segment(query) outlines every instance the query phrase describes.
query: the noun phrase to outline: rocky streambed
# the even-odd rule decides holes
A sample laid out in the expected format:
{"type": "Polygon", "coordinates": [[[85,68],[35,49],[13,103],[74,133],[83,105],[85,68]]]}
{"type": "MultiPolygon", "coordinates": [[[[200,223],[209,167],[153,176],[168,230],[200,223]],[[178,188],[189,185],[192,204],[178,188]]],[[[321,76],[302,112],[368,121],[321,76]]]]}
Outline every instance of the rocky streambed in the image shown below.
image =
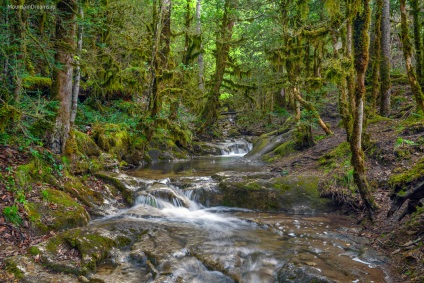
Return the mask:
{"type": "Polygon", "coordinates": [[[19,274],[23,282],[391,282],[386,259],[368,248],[366,239],[353,236],[356,228],[348,219],[326,213],[334,211],[334,205],[330,200],[319,198],[317,176],[282,176],[264,171],[261,165],[243,158],[238,146],[238,152],[228,151],[226,156],[205,157],[184,161],[158,163],[123,174],[106,172],[97,175],[117,188],[131,205],[128,209],[105,209],[105,217],[90,220],[88,226],[65,231],[30,249],[30,255],[13,257],[7,262],[10,269],[19,274]]]}

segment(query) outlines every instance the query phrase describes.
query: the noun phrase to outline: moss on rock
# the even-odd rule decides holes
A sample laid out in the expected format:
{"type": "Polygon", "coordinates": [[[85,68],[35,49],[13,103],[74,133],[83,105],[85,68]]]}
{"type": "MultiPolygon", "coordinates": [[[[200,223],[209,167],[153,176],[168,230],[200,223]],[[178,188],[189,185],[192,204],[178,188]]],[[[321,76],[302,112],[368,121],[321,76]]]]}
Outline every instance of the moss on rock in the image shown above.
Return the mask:
{"type": "Polygon", "coordinates": [[[46,233],[50,231],[59,231],[76,227],[87,225],[90,218],[84,207],[77,202],[64,192],[50,188],[45,188],[44,198],[48,201],[40,202],[31,202],[26,205],[25,208],[32,225],[33,225],[37,233],[46,233]]]}
{"type": "Polygon", "coordinates": [[[333,202],[329,199],[321,198],[318,189],[319,178],[315,176],[288,176],[269,179],[242,179],[239,177],[233,178],[229,177],[224,179],[219,183],[219,187],[223,195],[222,200],[224,205],[235,207],[239,207],[269,211],[280,211],[294,213],[304,213],[308,214],[318,212],[326,212],[334,210],[333,202]]]}

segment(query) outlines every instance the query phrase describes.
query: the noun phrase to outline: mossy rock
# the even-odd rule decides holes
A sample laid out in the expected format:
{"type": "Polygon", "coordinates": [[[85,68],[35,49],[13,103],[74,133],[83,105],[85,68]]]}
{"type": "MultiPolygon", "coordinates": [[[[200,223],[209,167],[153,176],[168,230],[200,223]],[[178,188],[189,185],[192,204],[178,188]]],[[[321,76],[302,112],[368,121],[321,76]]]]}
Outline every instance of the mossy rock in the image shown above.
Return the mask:
{"type": "Polygon", "coordinates": [[[93,127],[93,137],[99,147],[106,152],[114,155],[120,160],[128,151],[131,147],[131,139],[130,135],[126,130],[122,130],[122,128],[120,125],[110,124],[98,124],[93,127]]]}
{"type": "Polygon", "coordinates": [[[223,205],[234,207],[240,207],[265,211],[276,211],[303,214],[312,214],[332,211],[335,209],[334,204],[331,200],[320,197],[318,189],[319,178],[315,176],[289,176],[285,177],[280,177],[269,179],[245,179],[238,177],[234,178],[230,177],[222,180],[219,184],[220,191],[223,195],[223,205]]]}
{"type": "Polygon", "coordinates": [[[250,152],[245,155],[245,157],[256,159],[260,159],[266,162],[272,162],[295,151],[292,139],[293,135],[293,130],[289,131],[284,131],[281,135],[279,131],[271,133],[265,134],[257,138],[253,142],[253,148],[250,152]]]}
{"type": "Polygon", "coordinates": [[[106,231],[94,231],[82,229],[72,229],[51,238],[46,242],[36,246],[42,259],[43,265],[57,272],[61,272],[78,275],[83,275],[96,270],[98,263],[108,257],[112,248],[123,245],[121,244],[112,237],[108,236],[106,231]],[[64,260],[58,260],[59,257],[63,256],[63,253],[72,253],[73,255],[64,260]]]}
{"type": "Polygon", "coordinates": [[[103,204],[104,200],[102,193],[93,190],[89,187],[83,184],[77,177],[69,176],[68,180],[64,186],[64,191],[73,197],[78,199],[80,202],[89,207],[93,207],[93,205],[99,206],[103,204]]]}
{"type": "Polygon", "coordinates": [[[292,153],[296,152],[295,147],[295,142],[291,140],[290,140],[281,144],[276,148],[262,157],[262,161],[263,160],[270,163],[287,156],[291,154],[292,153]]]}
{"type": "Polygon", "coordinates": [[[17,185],[24,189],[26,187],[31,183],[37,181],[41,181],[53,185],[57,185],[58,183],[52,172],[53,171],[51,167],[45,164],[42,160],[38,159],[34,159],[28,163],[17,167],[16,172],[15,178],[17,185]]]}
{"type": "Polygon", "coordinates": [[[52,188],[46,188],[44,194],[45,202],[29,202],[25,207],[31,223],[34,227],[36,232],[42,234],[51,231],[60,231],[76,227],[84,226],[88,224],[90,218],[84,207],[77,202],[66,193],[52,188]]]}
{"type": "Polygon", "coordinates": [[[128,187],[125,183],[120,180],[117,176],[113,176],[113,173],[105,172],[99,172],[94,174],[96,177],[113,186],[120,191],[120,192],[124,199],[129,205],[133,205],[135,200],[134,199],[134,191],[129,188],[128,187]]]}
{"type": "Polygon", "coordinates": [[[100,148],[97,145],[88,135],[79,131],[75,131],[75,137],[78,150],[80,152],[87,156],[96,156],[96,157],[100,156],[101,152],[100,148]]]}
{"type": "Polygon", "coordinates": [[[193,142],[193,153],[198,156],[214,156],[221,155],[221,151],[219,147],[210,143],[204,142],[193,142]]]}

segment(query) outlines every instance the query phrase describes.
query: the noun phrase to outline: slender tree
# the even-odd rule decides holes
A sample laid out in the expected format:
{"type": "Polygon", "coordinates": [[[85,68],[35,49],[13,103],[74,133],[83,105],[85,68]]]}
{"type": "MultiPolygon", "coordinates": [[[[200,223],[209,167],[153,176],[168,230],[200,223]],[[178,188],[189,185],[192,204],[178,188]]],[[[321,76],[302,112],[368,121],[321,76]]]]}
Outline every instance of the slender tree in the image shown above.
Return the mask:
{"type": "Polygon", "coordinates": [[[202,123],[201,130],[211,126],[217,121],[218,117],[219,99],[220,91],[229,57],[230,48],[235,20],[235,16],[236,0],[225,0],[224,7],[223,16],[216,39],[215,70],[212,80],[212,86],[207,95],[207,102],[201,114],[201,119],[202,123]]]}
{"type": "Polygon", "coordinates": [[[390,33],[391,28],[390,25],[390,0],[383,0],[382,6],[381,21],[381,54],[380,71],[381,75],[380,98],[380,114],[383,116],[389,116],[390,112],[391,104],[391,90],[390,67],[391,54],[390,33]]]}
{"type": "Polygon", "coordinates": [[[424,95],[420,85],[417,79],[417,75],[414,68],[412,64],[412,44],[409,35],[408,22],[407,24],[408,18],[408,14],[406,8],[406,0],[400,0],[401,24],[401,39],[402,43],[406,69],[407,70],[407,74],[412,91],[416,101],[418,110],[424,111],[424,95]]]}
{"type": "Polygon", "coordinates": [[[365,170],[364,153],[362,147],[362,136],[364,120],[365,86],[365,75],[369,57],[368,49],[369,45],[369,37],[368,33],[370,25],[370,9],[369,0],[361,0],[362,7],[356,13],[353,23],[354,65],[356,75],[355,90],[355,109],[353,113],[354,121],[353,129],[350,142],[351,154],[352,152],[351,162],[354,169],[354,179],[359,191],[364,204],[368,211],[370,218],[372,218],[374,212],[378,207],[371,192],[371,189],[367,181],[365,170]]]}
{"type": "Polygon", "coordinates": [[[55,68],[54,75],[53,93],[60,104],[56,120],[51,139],[51,147],[54,152],[59,154],[63,152],[69,135],[72,99],[72,84],[73,68],[72,64],[75,47],[75,24],[77,5],[76,0],[58,1],[57,8],[59,15],[56,21],[56,36],[55,41],[56,53],[55,60],[60,66],[55,68]]]}
{"type": "MultiPolygon", "coordinates": [[[[202,92],[203,91],[205,90],[204,79],[204,68],[203,47],[202,42],[200,45],[200,52],[198,56],[198,68],[199,88],[202,92]]],[[[201,26],[201,6],[202,8],[201,0],[196,0],[196,31],[197,35],[201,41],[201,35],[202,31],[201,26]]]]}
{"type": "Polygon", "coordinates": [[[422,91],[424,87],[424,55],[423,44],[421,36],[421,30],[422,28],[419,16],[420,12],[420,6],[418,0],[410,0],[411,4],[413,19],[414,44],[416,53],[416,68],[417,78],[420,84],[422,91]]]}
{"type": "Polygon", "coordinates": [[[381,29],[383,0],[377,0],[375,4],[375,11],[374,30],[374,34],[373,32],[374,38],[374,45],[372,49],[373,51],[370,60],[372,63],[372,89],[370,111],[374,114],[377,107],[377,101],[380,96],[380,91],[381,83],[380,79],[381,71],[381,45],[382,41],[381,39],[382,33],[381,29]]]}
{"type": "Polygon", "coordinates": [[[72,92],[72,98],[71,115],[70,119],[71,127],[73,126],[76,116],[78,103],[78,99],[80,87],[81,73],[81,65],[80,67],[81,61],[80,63],[82,53],[83,37],[83,26],[82,22],[84,18],[84,12],[83,8],[82,3],[80,3],[78,8],[78,12],[80,19],[80,21],[78,25],[77,38],[77,55],[78,59],[76,61],[75,76],[74,80],[75,79],[72,92]]]}

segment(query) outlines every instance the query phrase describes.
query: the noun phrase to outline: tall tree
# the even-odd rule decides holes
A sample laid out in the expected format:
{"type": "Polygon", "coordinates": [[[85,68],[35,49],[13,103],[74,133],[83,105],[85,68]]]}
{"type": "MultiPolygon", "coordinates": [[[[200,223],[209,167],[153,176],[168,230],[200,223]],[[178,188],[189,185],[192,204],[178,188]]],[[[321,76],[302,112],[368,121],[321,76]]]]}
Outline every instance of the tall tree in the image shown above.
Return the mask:
{"type": "Polygon", "coordinates": [[[27,15],[23,7],[25,4],[25,0],[16,0],[11,3],[17,7],[15,11],[15,20],[13,23],[13,32],[12,43],[16,49],[15,68],[13,76],[14,78],[14,98],[15,102],[19,101],[22,90],[22,80],[24,73],[26,57],[26,45],[25,38],[27,22],[27,15]]]}
{"type": "Polygon", "coordinates": [[[383,116],[389,116],[390,112],[391,104],[391,90],[390,67],[391,54],[390,33],[391,28],[390,23],[390,0],[383,0],[382,6],[381,21],[381,59],[380,66],[381,80],[380,95],[381,99],[380,108],[380,114],[383,116]]]}
{"type": "Polygon", "coordinates": [[[367,181],[365,170],[364,153],[362,147],[362,136],[364,120],[365,86],[365,75],[369,57],[368,49],[369,45],[369,37],[368,33],[370,25],[370,9],[369,0],[361,0],[362,7],[356,13],[353,23],[354,67],[356,75],[355,90],[355,106],[353,114],[354,122],[350,143],[351,153],[352,153],[351,162],[354,169],[354,179],[359,191],[364,204],[368,211],[370,217],[372,218],[374,212],[378,207],[371,192],[371,189],[367,181]]]}
{"type": "Polygon", "coordinates": [[[83,37],[83,24],[82,22],[84,18],[84,12],[83,8],[82,3],[80,3],[78,9],[78,13],[80,18],[80,22],[78,23],[77,40],[77,56],[75,74],[75,79],[72,91],[72,96],[71,115],[70,119],[71,127],[73,126],[76,116],[78,103],[78,99],[80,87],[81,75],[81,61],[80,63],[82,53],[83,37]]]}
{"type": "Polygon", "coordinates": [[[372,66],[372,86],[371,105],[370,105],[372,114],[373,112],[374,114],[377,106],[377,101],[380,96],[381,80],[380,82],[381,68],[381,57],[382,53],[381,51],[382,35],[381,26],[382,20],[382,12],[383,0],[377,0],[375,4],[375,9],[374,32],[374,45],[372,51],[372,56],[370,51],[372,66]]]}
{"type": "Polygon", "coordinates": [[[56,120],[51,139],[51,147],[54,152],[59,154],[63,152],[69,135],[72,99],[72,87],[73,67],[72,65],[75,48],[75,36],[76,28],[75,24],[77,5],[77,0],[68,0],[66,1],[58,1],[57,6],[58,16],[56,20],[56,34],[55,43],[56,53],[55,60],[60,66],[56,67],[54,71],[53,94],[60,104],[56,119],[56,120]]]}
{"type": "Polygon", "coordinates": [[[411,4],[413,19],[414,42],[416,53],[416,68],[417,78],[420,84],[422,90],[424,87],[424,55],[423,44],[422,40],[421,35],[422,28],[419,15],[420,13],[420,4],[418,0],[410,0],[411,4]]]}
{"type": "Polygon", "coordinates": [[[424,111],[424,95],[420,85],[417,79],[417,75],[414,68],[412,64],[412,46],[411,41],[409,35],[408,22],[408,14],[406,8],[406,0],[400,0],[401,24],[401,38],[403,49],[404,56],[405,60],[405,64],[409,81],[412,91],[416,101],[418,110],[424,111]]]}
{"type": "MultiPolygon", "coordinates": [[[[204,65],[203,50],[203,46],[204,45],[200,44],[200,52],[198,56],[198,65],[199,89],[203,92],[205,88],[204,81],[204,65]]],[[[201,9],[202,5],[201,4],[201,0],[196,0],[196,31],[197,35],[201,41],[201,35],[202,31],[201,24],[201,9]]]]}
{"type": "Polygon", "coordinates": [[[234,25],[235,23],[235,12],[237,0],[225,0],[223,15],[219,30],[216,37],[215,71],[211,82],[212,86],[208,92],[206,104],[201,114],[202,125],[201,130],[214,124],[218,118],[218,114],[220,91],[228,61],[234,25]]]}

